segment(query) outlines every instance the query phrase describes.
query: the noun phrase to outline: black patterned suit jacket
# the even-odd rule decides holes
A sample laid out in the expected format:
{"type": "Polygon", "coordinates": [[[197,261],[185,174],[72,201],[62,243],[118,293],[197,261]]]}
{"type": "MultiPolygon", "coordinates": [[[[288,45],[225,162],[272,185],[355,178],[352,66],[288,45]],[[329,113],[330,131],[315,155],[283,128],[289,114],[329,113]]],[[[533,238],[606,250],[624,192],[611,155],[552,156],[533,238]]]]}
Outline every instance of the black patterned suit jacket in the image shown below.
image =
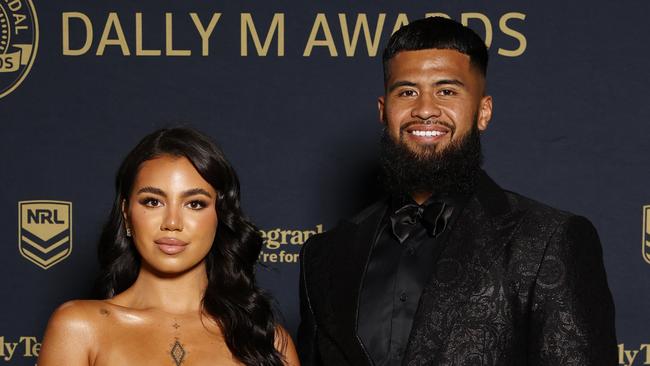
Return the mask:
{"type": "MultiPolygon", "coordinates": [[[[617,365],[617,348],[614,323],[614,306],[607,282],[599,239],[594,228],[587,219],[554,209],[511,192],[504,191],[483,173],[477,191],[464,208],[453,227],[443,252],[436,261],[432,277],[423,290],[411,332],[403,365],[413,366],[420,365],[555,365],[560,366],[617,365]]],[[[300,285],[301,321],[298,333],[298,351],[303,365],[359,366],[373,365],[356,332],[360,289],[375,233],[387,208],[386,200],[373,205],[351,220],[344,221],[328,232],[311,238],[302,248],[300,285]]]]}

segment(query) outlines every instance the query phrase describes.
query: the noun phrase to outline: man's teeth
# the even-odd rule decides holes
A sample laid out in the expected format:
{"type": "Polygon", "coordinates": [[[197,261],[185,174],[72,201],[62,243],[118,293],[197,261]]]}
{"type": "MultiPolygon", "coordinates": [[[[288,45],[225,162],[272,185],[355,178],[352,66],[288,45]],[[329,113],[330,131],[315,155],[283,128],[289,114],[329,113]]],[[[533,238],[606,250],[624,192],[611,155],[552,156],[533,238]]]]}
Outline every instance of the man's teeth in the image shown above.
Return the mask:
{"type": "Polygon", "coordinates": [[[415,130],[410,132],[412,133],[412,134],[417,136],[428,137],[439,136],[444,134],[444,132],[438,131],[433,131],[429,130],[425,131],[415,130]]]}

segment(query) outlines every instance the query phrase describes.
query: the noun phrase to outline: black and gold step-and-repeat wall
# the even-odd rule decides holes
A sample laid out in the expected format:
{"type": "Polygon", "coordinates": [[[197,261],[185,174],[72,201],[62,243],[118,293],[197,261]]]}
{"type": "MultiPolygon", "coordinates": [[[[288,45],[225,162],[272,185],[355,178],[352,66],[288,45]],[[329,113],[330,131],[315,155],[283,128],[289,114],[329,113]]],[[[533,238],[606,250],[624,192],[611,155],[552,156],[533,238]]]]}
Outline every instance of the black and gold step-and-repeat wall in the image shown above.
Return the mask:
{"type": "Polygon", "coordinates": [[[381,128],[376,111],[376,97],[382,94],[381,50],[392,32],[413,19],[435,15],[451,17],[475,29],[490,47],[489,92],[494,96],[495,116],[483,137],[487,170],[503,187],[591,218],[600,233],[610,286],[616,302],[620,365],[650,365],[650,115],[650,21],[649,1],[540,2],[536,1],[433,1],[423,2],[367,1],[92,1],[0,0],[0,180],[0,365],[35,365],[47,317],[58,304],[70,299],[88,297],[97,268],[95,244],[113,198],[113,178],[120,160],[141,137],[161,126],[190,125],[210,134],[221,145],[241,176],[244,210],[258,224],[266,240],[259,271],[260,283],[274,294],[286,325],[294,333],[298,323],[298,253],[305,240],[372,201],[376,192],[377,146],[381,128]]]}

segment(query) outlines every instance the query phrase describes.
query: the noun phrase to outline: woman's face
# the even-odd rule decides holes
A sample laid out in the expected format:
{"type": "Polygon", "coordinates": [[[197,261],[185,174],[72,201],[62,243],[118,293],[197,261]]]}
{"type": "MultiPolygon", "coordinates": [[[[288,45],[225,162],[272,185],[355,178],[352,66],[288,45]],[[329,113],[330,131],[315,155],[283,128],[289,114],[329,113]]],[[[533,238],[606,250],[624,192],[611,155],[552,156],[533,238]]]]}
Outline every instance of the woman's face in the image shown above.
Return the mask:
{"type": "Polygon", "coordinates": [[[123,210],[127,224],[131,230],[135,245],[142,259],[143,267],[167,274],[184,272],[199,266],[204,266],[204,260],[212,245],[215,237],[218,221],[216,207],[217,192],[208,182],[203,179],[186,157],[163,156],[143,162],[135,179],[130,197],[123,210]]]}

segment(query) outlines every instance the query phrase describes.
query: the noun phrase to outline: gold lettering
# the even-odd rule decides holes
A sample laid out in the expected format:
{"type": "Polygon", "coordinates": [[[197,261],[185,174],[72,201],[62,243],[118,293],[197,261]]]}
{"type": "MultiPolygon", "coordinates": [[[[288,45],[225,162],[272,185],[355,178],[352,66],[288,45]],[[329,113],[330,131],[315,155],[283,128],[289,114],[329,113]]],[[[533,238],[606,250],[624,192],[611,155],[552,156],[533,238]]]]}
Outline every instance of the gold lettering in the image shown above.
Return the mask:
{"type": "Polygon", "coordinates": [[[307,44],[303,53],[303,57],[310,57],[313,47],[327,46],[330,52],[330,56],[334,57],[339,56],[333,39],[332,34],[327,21],[326,15],[323,13],[318,13],[314,22],[307,44]],[[316,39],[317,35],[322,27],[325,39],[316,39]]]}
{"type": "Polygon", "coordinates": [[[25,344],[25,350],[23,355],[26,357],[37,357],[40,349],[40,343],[37,342],[37,338],[33,336],[29,336],[29,337],[24,336],[19,338],[19,342],[25,344]],[[35,351],[36,347],[37,349],[35,353],[35,351]]]}
{"type": "Polygon", "coordinates": [[[296,230],[291,232],[291,236],[290,243],[296,245],[305,243],[304,242],[303,231],[296,230]]]}
{"type": "Polygon", "coordinates": [[[376,56],[386,15],[384,13],[380,13],[378,17],[377,24],[373,38],[371,40],[371,36],[366,14],[358,14],[351,40],[350,38],[346,16],[344,13],[340,13],[339,18],[344,44],[346,52],[346,56],[351,57],[355,55],[357,45],[360,31],[363,29],[368,55],[372,57],[376,56]]]}
{"type": "Polygon", "coordinates": [[[165,13],[166,27],[166,55],[171,56],[191,56],[191,50],[183,50],[179,49],[177,50],[173,48],[173,13],[165,13]]]}
{"type": "Polygon", "coordinates": [[[108,17],[96,52],[96,56],[103,56],[106,46],[120,46],[123,55],[129,57],[130,53],[123,30],[118,16],[116,12],[111,12],[108,17]],[[108,38],[110,37],[111,29],[115,29],[115,31],[117,38],[113,39],[108,38]]]}
{"type": "Polygon", "coordinates": [[[287,263],[294,263],[298,261],[299,254],[297,253],[289,253],[283,250],[281,251],[280,252],[280,262],[287,263]]]}
{"type": "Polygon", "coordinates": [[[143,48],[143,30],[142,17],[142,13],[136,12],[135,16],[136,38],[136,56],[161,56],[161,50],[147,50],[143,48]]]}
{"type": "Polygon", "coordinates": [[[23,14],[15,13],[13,14],[14,20],[14,32],[17,36],[19,33],[19,31],[28,29],[28,26],[24,25],[20,25],[20,23],[21,23],[27,19],[27,17],[23,14]]]}
{"type": "Polygon", "coordinates": [[[277,51],[277,56],[284,56],[284,13],[275,13],[265,39],[263,47],[262,45],[251,15],[250,13],[241,13],[241,33],[240,52],[241,56],[248,56],[248,32],[250,31],[251,36],[257,52],[259,56],[266,56],[276,30],[278,34],[277,51]]]}
{"type": "Polygon", "coordinates": [[[35,357],[37,357],[39,356],[42,343],[38,342],[35,342],[32,347],[32,355],[33,353],[35,357]]]}
{"type": "Polygon", "coordinates": [[[408,16],[404,13],[399,13],[398,15],[391,34],[393,34],[403,26],[408,25],[409,23],[408,16]]]}
{"type": "Polygon", "coordinates": [[[425,14],[425,18],[434,17],[443,17],[448,19],[452,19],[451,18],[448,14],[439,12],[434,12],[432,13],[427,13],[425,14]]]}
{"type": "Polygon", "coordinates": [[[634,361],[637,356],[639,352],[638,350],[624,350],[624,361],[623,363],[627,365],[633,365],[634,361]]]}
{"type": "Polygon", "coordinates": [[[281,233],[281,239],[280,244],[287,244],[287,235],[288,235],[292,232],[289,230],[282,230],[281,233]]]}
{"type": "Polygon", "coordinates": [[[624,364],[624,344],[618,344],[617,349],[618,347],[618,363],[620,364],[624,364]]]}
{"type": "Polygon", "coordinates": [[[262,252],[260,252],[260,257],[258,258],[262,261],[260,262],[268,262],[270,261],[269,257],[272,255],[270,253],[262,252]]]}
{"type": "Polygon", "coordinates": [[[19,11],[22,7],[22,5],[21,0],[15,0],[11,1],[5,0],[6,3],[8,3],[8,8],[14,12],[19,11]]]}
{"type": "Polygon", "coordinates": [[[93,30],[91,20],[85,14],[78,12],[64,12],[62,15],[62,51],[64,56],[79,56],[88,52],[92,44],[93,36],[93,30]],[[70,48],[70,39],[69,22],[71,18],[82,19],[86,33],[86,38],[83,46],[79,49],[74,50],[70,48]]]}
{"type": "Polygon", "coordinates": [[[461,13],[461,23],[467,27],[470,19],[476,19],[481,20],[484,25],[486,33],[485,34],[485,43],[488,48],[491,46],[493,34],[492,26],[490,20],[484,14],[472,12],[468,13],[461,13]]]}
{"type": "Polygon", "coordinates": [[[645,360],[644,365],[650,365],[650,344],[643,344],[640,346],[640,350],[643,350],[645,353],[645,360]]]}
{"type": "Polygon", "coordinates": [[[4,355],[4,359],[5,361],[9,361],[12,359],[16,349],[18,345],[18,342],[7,342],[2,346],[6,347],[6,351],[7,353],[5,357],[4,355]]]}
{"type": "Polygon", "coordinates": [[[275,230],[268,231],[266,235],[267,241],[267,245],[265,246],[269,249],[277,249],[280,247],[280,243],[277,241],[279,237],[280,233],[280,229],[273,229],[275,230]]]}
{"type": "Polygon", "coordinates": [[[283,245],[289,244],[294,245],[302,245],[309,237],[323,232],[323,224],[317,224],[314,230],[297,230],[287,229],[285,230],[278,228],[266,231],[262,230],[259,231],[260,235],[264,240],[264,248],[271,250],[277,250],[283,245]]]}
{"type": "Polygon", "coordinates": [[[207,27],[208,28],[204,28],[199,18],[197,13],[190,13],[190,16],[192,19],[196,28],[200,35],[202,40],[202,56],[209,56],[209,40],[218,21],[220,19],[221,13],[213,13],[212,17],[207,27]]]}
{"type": "Polygon", "coordinates": [[[521,55],[525,52],[527,45],[527,39],[523,34],[508,27],[507,22],[510,19],[516,19],[525,20],[525,14],[516,12],[510,12],[512,13],[507,13],[502,16],[499,21],[499,27],[503,33],[508,35],[518,40],[519,42],[519,47],[514,50],[508,50],[501,48],[498,49],[498,54],[503,56],[510,57],[516,57],[521,55]]]}
{"type": "Polygon", "coordinates": [[[307,230],[303,232],[304,237],[304,241],[308,240],[310,237],[316,234],[316,231],[311,230],[307,230]]]}

